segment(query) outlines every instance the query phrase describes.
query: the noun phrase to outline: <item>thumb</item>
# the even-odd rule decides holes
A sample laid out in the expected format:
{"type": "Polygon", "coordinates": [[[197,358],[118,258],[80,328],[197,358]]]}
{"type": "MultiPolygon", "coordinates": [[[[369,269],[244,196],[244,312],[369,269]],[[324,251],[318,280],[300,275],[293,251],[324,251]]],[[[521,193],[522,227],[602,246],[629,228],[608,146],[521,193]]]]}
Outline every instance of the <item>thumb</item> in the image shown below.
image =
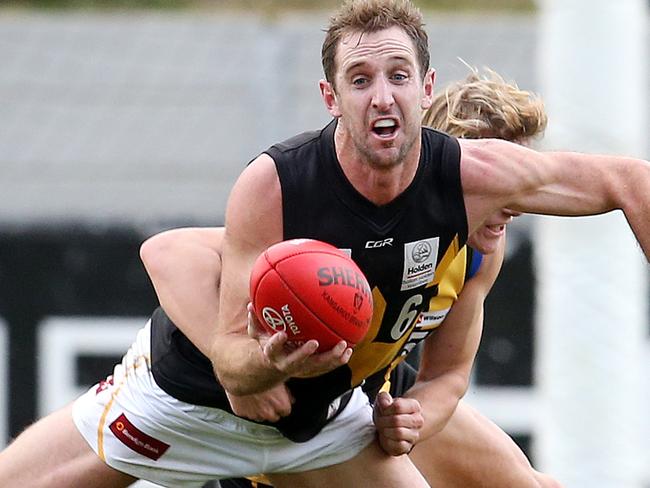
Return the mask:
{"type": "Polygon", "coordinates": [[[376,402],[382,411],[387,408],[392,404],[393,400],[392,396],[388,392],[384,391],[382,391],[377,395],[376,402]]]}

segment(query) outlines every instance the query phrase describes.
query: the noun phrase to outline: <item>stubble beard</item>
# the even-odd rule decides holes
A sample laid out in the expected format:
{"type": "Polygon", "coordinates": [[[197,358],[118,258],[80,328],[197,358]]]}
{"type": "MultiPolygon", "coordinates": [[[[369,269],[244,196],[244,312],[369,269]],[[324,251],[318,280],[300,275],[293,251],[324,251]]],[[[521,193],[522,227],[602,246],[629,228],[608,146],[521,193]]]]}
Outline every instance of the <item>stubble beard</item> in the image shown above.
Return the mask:
{"type": "MultiPolygon", "coordinates": [[[[373,168],[381,170],[389,170],[402,164],[413,147],[420,135],[418,131],[414,136],[404,142],[393,156],[382,156],[376,151],[371,149],[368,144],[362,143],[364,142],[355,141],[355,145],[357,150],[363,157],[367,164],[373,168]]],[[[393,142],[390,142],[383,147],[389,148],[394,146],[393,142]]]]}

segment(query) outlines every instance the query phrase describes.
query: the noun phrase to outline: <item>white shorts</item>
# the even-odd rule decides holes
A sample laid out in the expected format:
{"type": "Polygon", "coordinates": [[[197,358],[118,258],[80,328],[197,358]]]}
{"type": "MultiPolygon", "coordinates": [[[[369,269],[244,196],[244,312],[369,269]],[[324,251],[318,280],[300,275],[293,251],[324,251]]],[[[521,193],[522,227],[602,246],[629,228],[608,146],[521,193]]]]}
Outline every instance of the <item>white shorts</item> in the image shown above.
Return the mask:
{"type": "Polygon", "coordinates": [[[124,357],[121,364],[116,365],[112,376],[96,385],[76,401],[73,408],[73,420],[84,438],[105,463],[121,472],[168,487],[200,487],[209,480],[247,476],[263,473],[285,473],[306,471],[340,463],[351,459],[375,439],[375,430],[372,420],[372,411],[366,395],[357,387],[347,406],[316,436],[306,443],[294,443],[283,436],[275,428],[245,420],[220,409],[193,405],[178,400],[164,392],[155,382],[150,370],[150,321],[137,335],[136,341],[124,357]]]}

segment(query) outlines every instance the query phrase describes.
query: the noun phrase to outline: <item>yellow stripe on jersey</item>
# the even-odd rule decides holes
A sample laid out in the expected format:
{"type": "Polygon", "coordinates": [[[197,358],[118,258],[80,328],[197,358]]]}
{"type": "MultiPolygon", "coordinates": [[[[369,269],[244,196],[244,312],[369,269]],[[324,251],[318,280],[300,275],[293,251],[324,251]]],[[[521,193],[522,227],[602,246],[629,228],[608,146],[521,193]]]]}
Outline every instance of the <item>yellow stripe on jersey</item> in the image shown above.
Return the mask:
{"type": "Polygon", "coordinates": [[[453,262],[457,260],[459,253],[466,251],[466,247],[459,249],[459,238],[457,234],[450,244],[445,254],[436,268],[434,280],[426,286],[433,286],[439,283],[445,276],[448,268],[453,262]]]}
{"type": "Polygon", "coordinates": [[[466,274],[467,262],[467,249],[464,247],[459,250],[459,239],[456,235],[437,267],[432,281],[425,288],[430,288],[438,284],[438,293],[430,299],[422,313],[417,313],[425,295],[416,292],[406,298],[395,325],[384,323],[387,305],[386,299],[377,287],[373,288],[374,311],[373,318],[368,332],[363,341],[356,346],[353,354],[348,363],[351,373],[351,387],[358,386],[364,379],[389,366],[395,367],[414,346],[424,338],[443,321],[463,286],[466,274]],[[395,342],[380,342],[376,340],[383,326],[382,337],[386,337],[386,327],[398,330],[393,336],[395,342]],[[425,320],[433,317],[435,320],[425,320]]]}
{"type": "MultiPolygon", "coordinates": [[[[422,324],[422,329],[426,330],[436,328],[444,319],[452,306],[457,299],[465,283],[467,272],[467,260],[468,252],[466,247],[463,247],[457,255],[441,278],[438,284],[438,294],[430,299],[428,312],[434,315],[436,320],[433,324],[422,324]]],[[[425,317],[427,312],[423,312],[421,320],[425,317]]]]}
{"type": "MultiPolygon", "coordinates": [[[[351,386],[357,386],[366,378],[388,366],[392,369],[421,341],[442,323],[463,288],[467,274],[468,251],[464,246],[455,254],[453,248],[458,246],[457,236],[445,254],[436,271],[434,279],[427,287],[438,285],[438,293],[429,300],[428,306],[417,316],[408,303],[404,305],[406,329],[396,342],[377,342],[376,340],[382,326],[385,312],[387,304],[384,297],[378,288],[373,289],[372,294],[375,309],[368,333],[362,342],[357,345],[348,363],[351,373],[351,386]],[[438,269],[445,270],[438,273],[438,269]]],[[[396,327],[392,323],[389,327],[396,327]]]]}
{"type": "MultiPolygon", "coordinates": [[[[373,292],[374,315],[369,330],[363,341],[356,346],[353,354],[348,363],[348,365],[352,372],[351,385],[356,386],[360,384],[363,380],[372,374],[388,366],[409,336],[410,332],[405,333],[401,339],[396,343],[374,342],[379,332],[383,319],[386,306],[386,302],[380,291],[374,287],[373,292]]],[[[409,328],[413,327],[412,323],[409,328]]]]}

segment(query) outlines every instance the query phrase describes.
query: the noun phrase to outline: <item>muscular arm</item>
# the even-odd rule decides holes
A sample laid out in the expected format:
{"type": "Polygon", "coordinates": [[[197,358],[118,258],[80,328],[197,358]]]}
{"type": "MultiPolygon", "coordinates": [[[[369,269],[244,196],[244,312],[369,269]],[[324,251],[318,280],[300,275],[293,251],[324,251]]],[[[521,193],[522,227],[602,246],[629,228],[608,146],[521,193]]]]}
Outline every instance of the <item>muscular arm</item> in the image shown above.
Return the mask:
{"type": "Polygon", "coordinates": [[[417,381],[404,397],[416,398],[421,405],[425,423],[420,431],[420,439],[427,438],[442,430],[455,410],[459,401],[466,391],[473,362],[479,345],[483,323],[483,303],[496,278],[502,264],[505,238],[502,238],[498,251],[491,255],[485,257],[478,273],[466,283],[457,300],[440,328],[426,340],[422,354],[417,381]]]}
{"type": "Polygon", "coordinates": [[[203,354],[209,355],[219,310],[219,285],[221,270],[221,253],[224,228],[183,228],[165,231],[150,238],[141,245],[140,255],[154,287],[161,305],[169,317],[203,354]]]}
{"type": "Polygon", "coordinates": [[[487,140],[460,140],[462,153],[461,162],[461,175],[470,233],[478,229],[484,220],[495,211],[504,208],[530,213],[571,216],[599,214],[619,209],[623,211],[646,256],[650,261],[650,221],[647,217],[650,213],[650,162],[624,157],[563,152],[539,152],[505,141],[487,140]]]}
{"type": "MultiPolygon", "coordinates": [[[[221,275],[221,258],[225,228],[182,228],[169,230],[153,236],[143,243],[140,252],[142,260],[151,279],[162,307],[175,324],[207,357],[210,353],[218,318],[219,304],[219,287],[221,275]]],[[[238,397],[228,394],[233,411],[238,415],[257,420],[277,421],[281,416],[290,414],[291,408],[291,400],[282,384],[277,387],[261,394],[238,397]]]]}
{"type": "Polygon", "coordinates": [[[268,155],[262,155],[247,167],[235,184],[229,198],[226,214],[226,230],[224,241],[219,317],[209,356],[219,379],[225,389],[237,395],[245,395],[269,389],[285,380],[287,376],[272,366],[262,351],[258,342],[247,335],[247,317],[246,306],[249,300],[249,278],[254,261],[265,248],[282,239],[282,205],[280,185],[273,160],[268,155]]]}

